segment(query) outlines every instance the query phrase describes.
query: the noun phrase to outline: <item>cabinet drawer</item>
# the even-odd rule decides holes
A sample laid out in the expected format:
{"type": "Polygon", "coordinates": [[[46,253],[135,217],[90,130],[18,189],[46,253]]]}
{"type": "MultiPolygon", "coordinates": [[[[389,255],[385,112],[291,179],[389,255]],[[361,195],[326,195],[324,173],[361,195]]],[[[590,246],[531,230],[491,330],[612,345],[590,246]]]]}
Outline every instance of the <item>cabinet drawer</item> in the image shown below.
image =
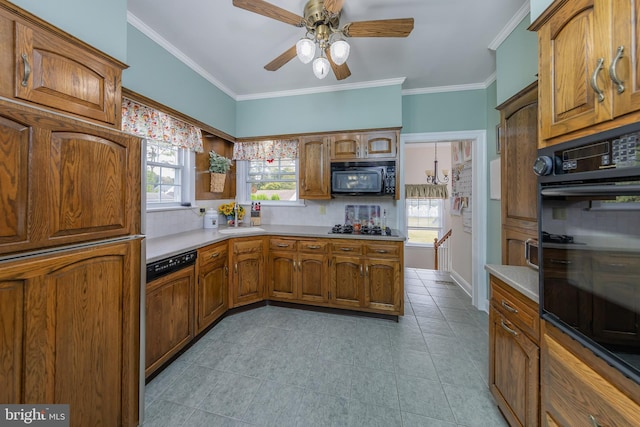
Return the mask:
{"type": "Polygon", "coordinates": [[[400,253],[400,249],[399,245],[385,244],[365,244],[366,252],[367,256],[384,257],[391,257],[395,258],[399,257],[400,253]]]}
{"type": "Polygon", "coordinates": [[[491,279],[491,305],[504,315],[506,319],[514,324],[533,339],[536,343],[539,342],[540,332],[540,324],[538,306],[533,302],[518,293],[506,284],[492,276],[491,279]]]}
{"type": "Polygon", "coordinates": [[[297,245],[297,241],[296,240],[286,239],[270,239],[270,249],[273,250],[290,250],[292,251],[296,249],[297,245]]]}
{"type": "Polygon", "coordinates": [[[310,241],[298,241],[298,247],[299,251],[311,253],[327,253],[328,242],[310,241]]]}
{"type": "Polygon", "coordinates": [[[332,251],[334,254],[354,254],[361,255],[363,249],[361,244],[342,242],[337,243],[332,243],[332,251]]]}
{"type": "Polygon", "coordinates": [[[635,426],[640,425],[640,406],[619,389],[600,375],[570,351],[550,336],[545,334],[543,346],[542,369],[542,396],[544,407],[543,417],[548,425],[568,425],[635,426]]]}
{"type": "Polygon", "coordinates": [[[640,270],[640,257],[626,254],[621,254],[613,253],[603,254],[602,252],[593,258],[594,271],[611,273],[626,274],[637,274],[640,270]]]}
{"type": "Polygon", "coordinates": [[[237,240],[233,242],[233,254],[249,254],[253,253],[262,252],[263,248],[263,244],[262,240],[257,240],[237,241],[237,240]]]}
{"type": "Polygon", "coordinates": [[[223,244],[213,245],[198,249],[198,261],[200,266],[203,266],[213,261],[226,257],[228,248],[226,243],[223,244]]]}

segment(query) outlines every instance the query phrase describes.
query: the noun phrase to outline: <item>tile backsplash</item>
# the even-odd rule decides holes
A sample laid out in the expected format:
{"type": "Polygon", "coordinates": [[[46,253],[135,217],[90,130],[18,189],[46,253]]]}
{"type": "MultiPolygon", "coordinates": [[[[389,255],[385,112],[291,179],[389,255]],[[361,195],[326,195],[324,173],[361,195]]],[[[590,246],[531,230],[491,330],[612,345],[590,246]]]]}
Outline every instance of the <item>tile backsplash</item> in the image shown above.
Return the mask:
{"type": "MultiPolygon", "coordinates": [[[[337,224],[343,224],[345,220],[345,206],[350,205],[379,205],[381,210],[387,210],[387,225],[392,228],[398,228],[398,221],[396,217],[397,201],[386,198],[362,198],[344,198],[321,201],[306,201],[305,206],[262,206],[262,224],[285,225],[331,226],[337,224]]],[[[203,214],[199,214],[199,208],[217,208],[220,204],[229,202],[229,200],[218,200],[214,201],[197,201],[197,207],[176,209],[177,210],[150,211],[146,212],[146,234],[148,238],[158,237],[203,228],[203,214]]]]}

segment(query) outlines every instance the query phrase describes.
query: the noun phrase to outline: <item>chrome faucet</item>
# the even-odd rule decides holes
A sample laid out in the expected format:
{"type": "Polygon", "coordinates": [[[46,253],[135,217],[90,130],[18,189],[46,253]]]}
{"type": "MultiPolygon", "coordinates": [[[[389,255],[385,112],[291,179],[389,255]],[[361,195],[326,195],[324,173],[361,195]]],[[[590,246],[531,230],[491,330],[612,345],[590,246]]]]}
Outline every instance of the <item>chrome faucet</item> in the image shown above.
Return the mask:
{"type": "Polygon", "coordinates": [[[238,227],[238,224],[239,206],[237,202],[235,202],[234,207],[234,227],[238,227]]]}

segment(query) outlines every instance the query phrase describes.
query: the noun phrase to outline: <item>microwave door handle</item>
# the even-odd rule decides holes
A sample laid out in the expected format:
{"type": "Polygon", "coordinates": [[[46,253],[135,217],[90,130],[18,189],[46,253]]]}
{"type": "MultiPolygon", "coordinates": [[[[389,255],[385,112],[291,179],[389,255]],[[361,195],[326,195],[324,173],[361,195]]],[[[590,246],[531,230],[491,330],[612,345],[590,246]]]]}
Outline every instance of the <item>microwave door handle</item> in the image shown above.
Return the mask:
{"type": "Polygon", "coordinates": [[[524,250],[525,254],[524,254],[527,265],[537,270],[539,269],[539,266],[534,264],[530,261],[530,255],[532,243],[533,243],[537,244],[537,240],[535,239],[530,238],[525,241],[524,250]]]}
{"type": "Polygon", "coordinates": [[[611,195],[612,193],[618,195],[640,195],[640,185],[634,184],[632,185],[591,185],[568,187],[542,188],[541,193],[542,196],[578,196],[601,195],[611,195]]]}

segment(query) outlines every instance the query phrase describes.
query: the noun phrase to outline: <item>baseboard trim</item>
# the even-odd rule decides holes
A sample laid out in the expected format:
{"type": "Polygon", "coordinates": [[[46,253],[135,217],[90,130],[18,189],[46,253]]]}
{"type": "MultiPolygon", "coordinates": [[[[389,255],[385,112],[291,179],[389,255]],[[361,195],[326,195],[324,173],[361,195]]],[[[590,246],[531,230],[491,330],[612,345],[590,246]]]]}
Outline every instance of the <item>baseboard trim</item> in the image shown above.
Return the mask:
{"type": "MultiPolygon", "coordinates": [[[[451,271],[450,274],[452,281],[464,291],[469,297],[473,298],[472,291],[472,285],[465,280],[464,278],[454,271],[451,271]]],[[[488,309],[489,305],[487,297],[478,297],[478,304],[477,308],[480,310],[488,313],[488,309]]]]}

